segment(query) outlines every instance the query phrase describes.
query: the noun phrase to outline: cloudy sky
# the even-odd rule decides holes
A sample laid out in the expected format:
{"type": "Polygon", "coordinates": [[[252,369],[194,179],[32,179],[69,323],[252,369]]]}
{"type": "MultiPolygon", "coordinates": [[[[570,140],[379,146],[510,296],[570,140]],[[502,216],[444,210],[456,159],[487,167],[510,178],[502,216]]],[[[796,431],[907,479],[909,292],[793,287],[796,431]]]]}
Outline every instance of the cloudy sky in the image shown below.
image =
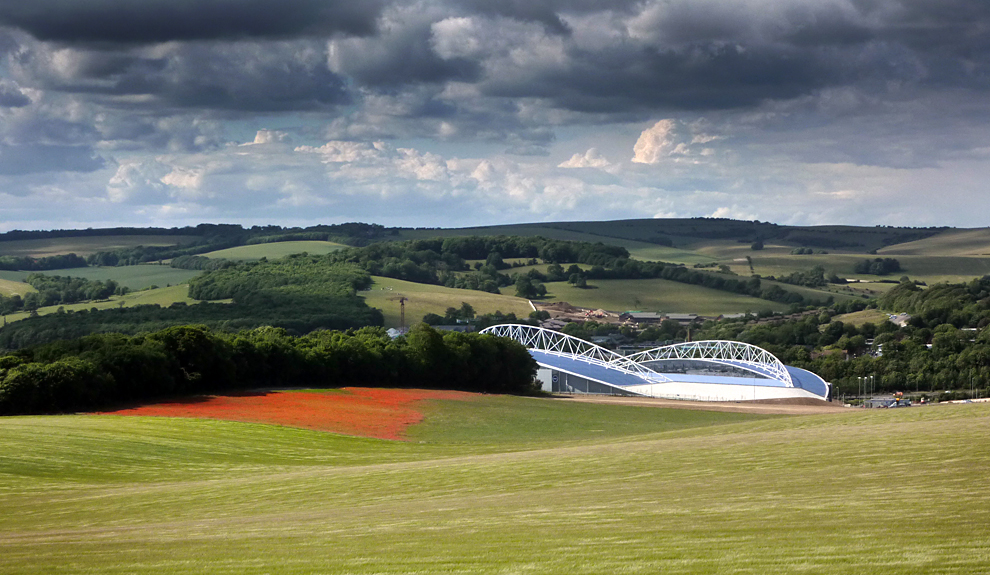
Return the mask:
{"type": "Polygon", "coordinates": [[[461,226],[529,221],[711,216],[802,224],[990,225],[990,2],[978,0],[560,0],[0,0],[0,230],[117,225],[183,225],[204,222],[299,225],[359,221],[408,226],[461,226]]]}

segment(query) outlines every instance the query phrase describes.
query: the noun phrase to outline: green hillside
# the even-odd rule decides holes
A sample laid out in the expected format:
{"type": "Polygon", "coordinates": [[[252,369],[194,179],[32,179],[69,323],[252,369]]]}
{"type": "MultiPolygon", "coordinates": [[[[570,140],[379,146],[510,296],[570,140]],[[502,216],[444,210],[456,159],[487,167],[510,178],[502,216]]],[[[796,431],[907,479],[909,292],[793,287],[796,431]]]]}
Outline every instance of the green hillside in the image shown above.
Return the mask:
{"type": "Polygon", "coordinates": [[[989,405],[942,406],[749,420],[745,416],[489,396],[469,405],[435,403],[408,443],[361,439],[283,427],[194,420],[90,416],[0,418],[0,540],[5,574],[52,573],[362,574],[437,573],[677,573],[982,574],[990,570],[990,495],[981,485],[990,462],[989,405]]]}
{"type": "Polygon", "coordinates": [[[219,250],[202,254],[205,257],[249,261],[257,260],[263,257],[269,259],[276,259],[291,255],[305,252],[314,255],[321,255],[348,247],[342,244],[324,241],[288,241],[286,242],[277,242],[248,245],[219,250]]]}
{"type": "Polygon", "coordinates": [[[172,268],[166,265],[147,264],[143,265],[108,267],[95,267],[75,268],[64,270],[50,270],[42,272],[16,271],[6,271],[0,270],[0,279],[19,282],[32,273],[42,273],[46,275],[52,275],[78,277],[90,280],[99,280],[103,281],[111,279],[119,284],[132,290],[140,290],[155,286],[163,287],[186,282],[200,273],[199,271],[172,268]]]}
{"type": "MultiPolygon", "coordinates": [[[[19,281],[7,279],[0,279],[0,295],[6,296],[19,295],[23,296],[25,294],[36,290],[28,284],[19,281]]],[[[1,275],[4,272],[0,272],[1,275]]]]}
{"type": "MultiPolygon", "coordinates": [[[[57,312],[60,308],[66,311],[74,311],[98,309],[114,309],[120,307],[132,307],[142,305],[156,305],[167,307],[174,303],[181,303],[192,304],[198,302],[188,297],[189,286],[185,283],[171,286],[132,292],[123,296],[114,296],[107,300],[40,307],[37,311],[38,315],[46,315],[57,312]]],[[[29,317],[29,312],[23,311],[5,316],[8,323],[29,317]]]]}
{"type": "Polygon", "coordinates": [[[157,235],[108,235],[109,236],[74,237],[0,241],[0,256],[25,256],[37,258],[72,253],[82,256],[86,256],[99,251],[106,251],[139,246],[168,246],[193,242],[201,238],[193,236],[157,235]]]}

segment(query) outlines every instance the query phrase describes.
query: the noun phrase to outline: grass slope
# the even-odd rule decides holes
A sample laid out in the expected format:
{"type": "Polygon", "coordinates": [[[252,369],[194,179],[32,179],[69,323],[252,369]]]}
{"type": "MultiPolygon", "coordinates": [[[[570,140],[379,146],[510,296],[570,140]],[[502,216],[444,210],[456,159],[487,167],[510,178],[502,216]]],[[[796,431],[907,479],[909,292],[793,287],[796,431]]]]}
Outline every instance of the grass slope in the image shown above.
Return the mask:
{"type": "Polygon", "coordinates": [[[85,256],[100,251],[104,251],[141,246],[165,246],[189,243],[200,238],[193,236],[162,236],[150,235],[118,236],[75,237],[6,241],[0,242],[0,255],[41,257],[74,253],[81,256],[85,256]]]}
{"type": "Polygon", "coordinates": [[[350,438],[288,428],[207,421],[73,416],[0,418],[0,543],[4,573],[404,573],[816,573],[857,574],[986,573],[990,568],[990,492],[981,488],[990,459],[990,444],[985,441],[990,405],[968,405],[870,411],[711,424],[726,413],[664,427],[666,417],[694,417],[652,408],[590,407],[579,413],[566,403],[519,398],[490,398],[490,411],[432,416],[416,441],[401,443],[350,438]],[[547,410],[544,421],[527,426],[534,416],[532,404],[547,410]],[[654,424],[627,424],[628,417],[654,418],[654,424]],[[606,432],[615,421],[630,427],[621,433],[606,432]],[[491,423],[507,416],[515,425],[491,423]]]}
{"type": "Polygon", "coordinates": [[[422,284],[375,276],[371,290],[359,293],[369,306],[381,309],[384,315],[385,327],[398,327],[400,319],[400,306],[398,300],[392,299],[403,295],[409,299],[405,303],[406,326],[420,321],[428,312],[443,315],[448,307],[459,308],[463,302],[469,303],[478,314],[492,313],[498,311],[505,313],[513,313],[521,317],[527,317],[532,310],[527,300],[511,296],[494,294],[478,291],[448,288],[441,286],[422,284]]]}
{"type": "Polygon", "coordinates": [[[898,244],[881,249],[877,252],[884,256],[930,255],[941,256],[990,256],[990,228],[950,230],[931,237],[920,240],[898,244]]]}
{"type": "Polygon", "coordinates": [[[288,242],[278,242],[240,246],[206,253],[201,255],[210,258],[221,258],[235,260],[253,261],[264,257],[268,259],[276,259],[291,255],[305,252],[314,255],[322,255],[348,247],[334,242],[318,241],[290,241],[288,242]]]}
{"type": "Polygon", "coordinates": [[[18,295],[22,296],[29,292],[36,291],[33,287],[25,283],[17,281],[5,279],[0,279],[0,295],[7,296],[18,295]]]}

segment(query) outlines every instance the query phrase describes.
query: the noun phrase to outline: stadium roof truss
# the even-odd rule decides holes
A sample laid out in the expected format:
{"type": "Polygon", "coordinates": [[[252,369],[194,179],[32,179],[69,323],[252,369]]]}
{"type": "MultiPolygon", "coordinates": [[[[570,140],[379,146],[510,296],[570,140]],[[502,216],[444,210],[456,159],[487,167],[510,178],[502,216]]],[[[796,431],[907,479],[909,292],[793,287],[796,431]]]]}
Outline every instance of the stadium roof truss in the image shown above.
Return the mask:
{"type": "Polygon", "coordinates": [[[629,356],[625,359],[639,363],[646,363],[669,360],[705,360],[710,362],[747,370],[762,376],[776,379],[793,388],[793,382],[790,374],[782,362],[766,350],[753,345],[741,342],[718,340],[707,341],[688,342],[659,347],[647,350],[629,356]]]}
{"type": "Polygon", "coordinates": [[[777,380],[786,387],[795,387],[790,372],[774,355],[759,347],[742,342],[715,340],[682,343],[659,347],[625,356],[583,340],[556,331],[534,326],[515,324],[502,324],[487,328],[480,332],[514,339],[529,349],[582,361],[636,376],[650,383],[671,382],[670,378],[648,367],[650,363],[673,360],[700,360],[745,370],[764,378],[777,380]]]}
{"type": "Polygon", "coordinates": [[[485,328],[480,333],[512,338],[528,348],[555,355],[568,357],[640,377],[651,382],[660,383],[671,381],[664,376],[630,358],[589,342],[556,331],[534,326],[515,324],[503,324],[485,328]]]}

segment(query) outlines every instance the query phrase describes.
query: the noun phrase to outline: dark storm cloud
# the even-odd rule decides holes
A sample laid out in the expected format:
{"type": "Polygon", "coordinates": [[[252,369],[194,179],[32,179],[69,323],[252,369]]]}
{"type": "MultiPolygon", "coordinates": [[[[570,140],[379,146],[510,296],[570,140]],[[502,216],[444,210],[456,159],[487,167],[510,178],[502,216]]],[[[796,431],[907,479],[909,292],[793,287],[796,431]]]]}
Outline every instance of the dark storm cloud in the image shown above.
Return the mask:
{"type": "Polygon", "coordinates": [[[100,169],[105,165],[105,161],[94,153],[91,147],[85,146],[73,146],[38,144],[22,145],[6,145],[0,144],[0,175],[21,175],[53,171],[90,172],[100,169]]]}
{"type": "Polygon", "coordinates": [[[365,38],[350,38],[336,42],[330,59],[335,70],[353,78],[360,84],[389,90],[409,84],[440,83],[451,80],[464,81],[476,81],[480,75],[480,63],[464,58],[454,58],[444,59],[437,55],[431,44],[432,33],[431,26],[441,15],[437,14],[399,11],[385,16],[383,30],[378,36],[365,38]]]}
{"type": "Polygon", "coordinates": [[[537,22],[543,24],[549,31],[565,34],[571,30],[561,16],[562,13],[579,14],[609,10],[625,11],[638,4],[639,0],[505,0],[498,1],[483,0],[468,0],[452,3],[452,7],[464,9],[477,14],[506,17],[525,22],[537,22]]]}
{"type": "Polygon", "coordinates": [[[362,35],[371,33],[383,4],[380,0],[54,0],[29,0],[0,2],[0,23],[22,29],[40,40],[68,43],[139,44],[174,41],[256,38],[283,38],[340,33],[362,35]]]}
{"type": "Polygon", "coordinates": [[[633,52],[623,49],[573,55],[570,68],[526,78],[518,83],[491,81],[482,88],[487,94],[508,97],[536,96],[550,100],[558,107],[585,112],[605,112],[620,113],[631,110],[670,109],[698,110],[735,108],[754,105],[768,98],[793,98],[824,86],[837,79],[839,73],[814,55],[798,51],[738,50],[735,46],[709,45],[683,51],[637,50],[633,52]]]}
{"type": "Polygon", "coordinates": [[[64,92],[119,98],[104,102],[120,107],[144,107],[149,104],[118,99],[127,96],[151,96],[155,106],[269,112],[318,109],[350,101],[344,80],[327,69],[324,48],[321,42],[299,41],[293,42],[241,43],[218,44],[197,42],[178,44],[149,57],[139,53],[98,50],[72,49],[61,54],[61,66],[56,69],[50,52],[41,47],[33,51],[25,50],[17,58],[18,65],[44,87],[64,92]]]}

